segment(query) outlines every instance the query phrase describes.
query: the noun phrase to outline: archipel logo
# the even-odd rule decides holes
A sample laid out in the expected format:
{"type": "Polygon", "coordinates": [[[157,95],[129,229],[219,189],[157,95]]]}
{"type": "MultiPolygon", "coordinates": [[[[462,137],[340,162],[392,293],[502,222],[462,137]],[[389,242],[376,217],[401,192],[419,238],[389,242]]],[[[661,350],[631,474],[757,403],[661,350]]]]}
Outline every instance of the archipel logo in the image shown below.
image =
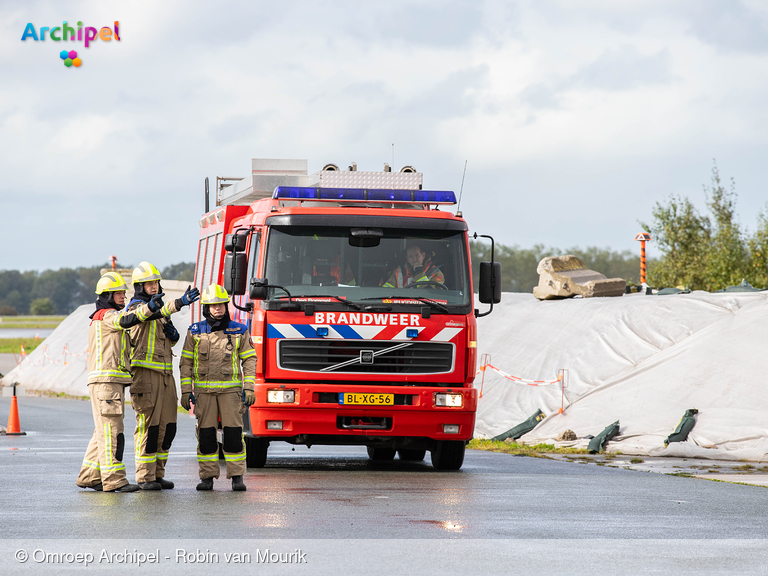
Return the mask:
{"type": "MultiPolygon", "coordinates": [[[[120,41],[118,20],[114,22],[114,28],[106,27],[99,29],[92,27],[83,27],[82,22],[77,22],[77,31],[65,21],[61,27],[40,27],[38,32],[32,23],[28,23],[20,40],[25,41],[30,38],[36,41],[46,41],[46,32],[49,32],[48,37],[54,42],[67,41],[84,41],[84,47],[88,48],[90,43],[98,38],[103,42],[115,40],[120,41]]],[[[78,67],[83,63],[75,51],[62,50],[59,55],[67,67],[78,67]]]]}

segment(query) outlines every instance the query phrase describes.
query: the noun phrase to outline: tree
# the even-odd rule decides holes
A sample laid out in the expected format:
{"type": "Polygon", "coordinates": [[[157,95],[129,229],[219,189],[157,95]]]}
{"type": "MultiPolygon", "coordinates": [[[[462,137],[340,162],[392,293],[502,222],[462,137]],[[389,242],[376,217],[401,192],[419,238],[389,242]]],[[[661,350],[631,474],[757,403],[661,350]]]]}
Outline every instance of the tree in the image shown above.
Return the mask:
{"type": "Polygon", "coordinates": [[[192,282],[194,280],[195,264],[194,262],[182,262],[167,267],[162,270],[161,274],[164,279],[184,281],[192,282]]]}
{"type": "Polygon", "coordinates": [[[654,222],[652,226],[640,225],[649,230],[664,255],[648,266],[648,283],[657,286],[686,286],[692,289],[712,291],[739,284],[744,278],[756,286],[764,287],[768,282],[766,267],[768,263],[768,223],[764,214],[760,216],[756,233],[750,238],[741,228],[738,222],[735,209],[737,197],[733,180],[729,191],[723,187],[716,163],[712,169],[711,186],[704,189],[707,200],[706,205],[711,216],[699,214],[689,199],[671,195],[666,205],[657,203],[653,211],[654,222]]]}
{"type": "Polygon", "coordinates": [[[641,227],[650,231],[655,242],[664,256],[648,265],[647,283],[656,286],[687,286],[693,289],[706,289],[707,284],[706,258],[711,233],[711,223],[708,217],[700,215],[688,198],[671,195],[666,206],[657,202],[652,213],[655,222],[650,226],[640,221],[641,227]]]}
{"type": "Polygon", "coordinates": [[[16,316],[18,315],[18,311],[13,306],[3,305],[1,306],[0,307],[0,316],[16,316]]]}
{"type": "MultiPolygon", "coordinates": [[[[713,217],[713,228],[706,262],[707,266],[706,272],[709,289],[717,289],[738,284],[748,275],[748,250],[744,236],[736,219],[735,212],[736,195],[735,190],[735,183],[732,178],[730,191],[723,188],[717,167],[715,164],[712,170],[712,181],[708,196],[708,201],[707,205],[713,217]]],[[[705,186],[705,195],[707,190],[705,186]]]]}
{"type": "Polygon", "coordinates": [[[30,314],[35,316],[44,315],[53,315],[55,311],[54,305],[50,298],[37,298],[31,302],[30,307],[30,314]]]}
{"type": "Polygon", "coordinates": [[[768,287],[768,215],[764,212],[758,215],[758,226],[754,235],[749,238],[748,242],[749,260],[747,270],[745,276],[755,287],[768,287]]]}
{"type": "Polygon", "coordinates": [[[32,298],[50,298],[55,308],[56,313],[61,314],[70,314],[78,304],[77,296],[81,289],[80,279],[79,275],[75,270],[68,268],[63,268],[58,270],[47,270],[41,273],[35,281],[32,291],[32,298]]]}

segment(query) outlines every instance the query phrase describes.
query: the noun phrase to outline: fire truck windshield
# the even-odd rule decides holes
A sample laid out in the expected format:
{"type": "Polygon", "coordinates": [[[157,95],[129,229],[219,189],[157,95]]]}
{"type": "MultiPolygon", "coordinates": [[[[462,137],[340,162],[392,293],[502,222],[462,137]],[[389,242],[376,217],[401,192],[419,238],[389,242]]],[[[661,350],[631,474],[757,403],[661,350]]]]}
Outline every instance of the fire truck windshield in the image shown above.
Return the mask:
{"type": "MultiPolygon", "coordinates": [[[[396,298],[399,303],[419,303],[419,297],[450,306],[466,306],[470,304],[470,285],[465,239],[463,232],[439,230],[376,229],[360,231],[352,228],[330,227],[272,226],[268,240],[265,270],[269,283],[284,286],[294,297],[335,296],[350,301],[363,301],[371,305],[371,300],[396,298]]],[[[270,299],[285,298],[285,293],[278,289],[271,289],[270,299]]]]}

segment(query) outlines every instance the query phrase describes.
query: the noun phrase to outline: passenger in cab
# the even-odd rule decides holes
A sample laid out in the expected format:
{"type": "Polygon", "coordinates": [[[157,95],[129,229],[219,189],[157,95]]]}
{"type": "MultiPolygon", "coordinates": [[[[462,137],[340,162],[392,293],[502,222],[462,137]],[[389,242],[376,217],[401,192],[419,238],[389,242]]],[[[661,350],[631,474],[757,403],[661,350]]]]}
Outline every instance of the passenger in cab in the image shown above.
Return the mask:
{"type": "MultiPolygon", "coordinates": [[[[407,247],[406,252],[406,263],[395,270],[383,285],[384,287],[401,288],[405,287],[414,283],[418,284],[430,282],[444,284],[445,278],[442,272],[432,262],[432,256],[423,250],[420,244],[416,242],[410,242],[407,247]]],[[[428,283],[423,285],[428,288],[428,283]]]]}

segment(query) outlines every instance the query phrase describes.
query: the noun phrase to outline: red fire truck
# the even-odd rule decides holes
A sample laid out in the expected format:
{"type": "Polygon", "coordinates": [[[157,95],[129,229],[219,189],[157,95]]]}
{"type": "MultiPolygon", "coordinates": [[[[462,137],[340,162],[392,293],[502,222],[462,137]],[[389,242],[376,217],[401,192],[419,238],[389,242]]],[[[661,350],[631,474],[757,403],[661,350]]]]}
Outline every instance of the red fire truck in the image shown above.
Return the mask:
{"type": "MultiPolygon", "coordinates": [[[[257,399],[244,420],[248,467],[264,467],[270,442],[281,441],[301,445],[364,445],[371,459],[422,461],[429,450],[435,469],[458,470],[463,463],[465,447],[473,434],[478,395],[473,385],[476,370],[477,316],[488,314],[500,300],[501,274],[499,262],[480,263],[478,300],[491,306],[482,315],[474,306],[467,222],[452,210],[457,202],[452,191],[422,190],[422,175],[409,166],[398,172],[362,172],[354,165],[344,172],[332,164],[309,176],[304,160],[253,160],[250,179],[217,178],[215,209],[209,210],[206,178],[206,214],[202,217],[195,280],[198,289],[219,282],[232,295],[231,317],[247,325],[258,356],[255,391],[257,399]]],[[[199,303],[193,309],[193,322],[202,319],[199,303]]]]}

